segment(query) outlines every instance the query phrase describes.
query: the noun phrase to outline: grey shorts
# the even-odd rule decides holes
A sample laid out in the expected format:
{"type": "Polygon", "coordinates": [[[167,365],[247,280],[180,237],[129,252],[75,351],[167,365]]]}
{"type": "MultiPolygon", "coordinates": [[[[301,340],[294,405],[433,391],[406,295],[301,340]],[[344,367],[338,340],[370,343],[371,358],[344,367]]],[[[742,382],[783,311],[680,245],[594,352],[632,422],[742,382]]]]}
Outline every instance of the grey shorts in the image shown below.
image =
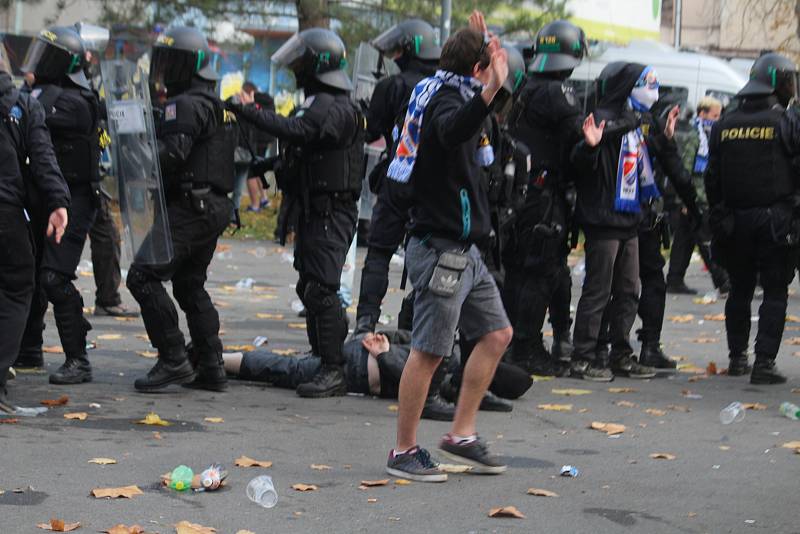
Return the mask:
{"type": "Polygon", "coordinates": [[[435,249],[423,244],[417,237],[411,237],[406,250],[405,261],[409,279],[415,291],[412,338],[412,348],[439,356],[451,355],[457,328],[467,340],[476,340],[491,332],[510,326],[498,289],[478,250],[474,245],[469,249],[467,266],[462,275],[462,283],[459,292],[451,297],[441,297],[427,289],[439,256],[435,249]]]}

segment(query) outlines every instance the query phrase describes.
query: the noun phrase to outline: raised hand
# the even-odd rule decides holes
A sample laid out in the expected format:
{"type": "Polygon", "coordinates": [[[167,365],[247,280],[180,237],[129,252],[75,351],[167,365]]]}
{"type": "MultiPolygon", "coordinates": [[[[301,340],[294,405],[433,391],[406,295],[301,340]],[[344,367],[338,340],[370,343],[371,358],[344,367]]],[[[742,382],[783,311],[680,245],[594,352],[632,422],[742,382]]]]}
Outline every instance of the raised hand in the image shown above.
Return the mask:
{"type": "Polygon", "coordinates": [[[55,210],[50,214],[46,234],[48,238],[54,235],[55,242],[59,245],[68,223],[68,214],[66,208],[61,207],[55,210]]]}
{"type": "Polygon", "coordinates": [[[474,30],[484,35],[488,35],[488,28],[485,21],[484,15],[479,10],[474,10],[469,18],[469,27],[474,30]]]}
{"type": "Polygon", "coordinates": [[[680,110],[679,106],[675,105],[670,111],[668,115],[664,131],[665,136],[669,139],[673,138],[680,110]]]}
{"type": "Polygon", "coordinates": [[[593,147],[597,146],[601,141],[605,124],[605,120],[601,121],[599,125],[596,124],[593,114],[589,114],[589,116],[584,120],[582,128],[585,142],[588,146],[593,147]]]}
{"type": "Polygon", "coordinates": [[[254,102],[254,93],[248,93],[244,91],[240,91],[238,95],[241,104],[244,105],[250,104],[254,102]]]}

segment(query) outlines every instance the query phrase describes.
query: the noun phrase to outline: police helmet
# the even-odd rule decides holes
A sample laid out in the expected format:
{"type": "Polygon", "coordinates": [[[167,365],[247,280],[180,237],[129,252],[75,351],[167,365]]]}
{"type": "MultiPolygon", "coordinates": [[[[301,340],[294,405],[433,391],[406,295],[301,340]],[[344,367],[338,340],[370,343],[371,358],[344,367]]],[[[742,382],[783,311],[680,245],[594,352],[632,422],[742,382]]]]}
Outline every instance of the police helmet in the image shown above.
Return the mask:
{"type": "Polygon", "coordinates": [[[100,54],[106,50],[110,37],[110,31],[106,28],[83,22],[77,22],[74,26],[81,38],[87,50],[100,54]]]}
{"type": "Polygon", "coordinates": [[[503,44],[503,48],[507,51],[508,57],[508,75],[503,84],[502,88],[495,97],[494,110],[501,115],[506,115],[511,110],[514,100],[525,81],[525,62],[522,54],[516,47],[507,44],[503,44]]]}
{"type": "Polygon", "coordinates": [[[310,79],[315,79],[320,83],[333,88],[349,91],[353,89],[352,83],[346,72],[347,63],[345,46],[340,37],[331,30],[320,28],[311,28],[297,33],[286,42],[272,55],[271,59],[275,64],[292,70],[295,76],[298,87],[305,87],[310,79]]]}
{"type": "Polygon", "coordinates": [[[217,81],[220,77],[211,64],[211,52],[206,37],[196,28],[182,26],[170,28],[159,36],[152,49],[152,54],[150,66],[150,83],[155,87],[174,87],[179,88],[188,86],[194,76],[209,81],[217,81]]]}
{"type": "Polygon", "coordinates": [[[60,82],[65,76],[78,86],[89,90],[91,87],[83,72],[83,68],[85,60],[85,48],[80,36],[74,28],[58,26],[44,29],[31,41],[21,68],[23,73],[32,73],[38,82],[45,83],[60,82]]]}
{"type": "Polygon", "coordinates": [[[533,60],[529,66],[528,71],[532,73],[539,73],[565,71],[571,70],[578,66],[586,53],[587,48],[585,34],[581,28],[565,20],[558,20],[545,25],[537,34],[533,46],[533,60]]]}
{"type": "Polygon", "coordinates": [[[796,79],[798,72],[798,68],[789,58],[777,53],[772,52],[761,55],[754,63],[750,72],[750,79],[743,88],[739,91],[738,96],[770,95],[775,93],[789,78],[796,83],[796,79]]]}
{"type": "Polygon", "coordinates": [[[393,26],[378,36],[371,42],[372,46],[385,55],[391,55],[399,51],[404,57],[417,58],[423,60],[439,60],[441,53],[441,47],[436,44],[435,30],[429,23],[420,19],[408,19],[393,26]]]}

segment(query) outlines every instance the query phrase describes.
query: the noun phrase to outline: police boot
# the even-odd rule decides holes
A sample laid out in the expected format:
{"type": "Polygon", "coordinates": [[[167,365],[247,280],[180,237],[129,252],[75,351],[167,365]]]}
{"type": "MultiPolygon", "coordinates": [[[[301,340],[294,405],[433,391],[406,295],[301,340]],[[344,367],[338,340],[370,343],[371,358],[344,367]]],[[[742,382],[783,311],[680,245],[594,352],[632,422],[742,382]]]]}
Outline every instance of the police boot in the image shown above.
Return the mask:
{"type": "Polygon", "coordinates": [[[197,363],[194,367],[196,374],[194,381],[182,385],[185,387],[195,389],[201,389],[220,392],[227,390],[227,376],[224,369],[224,361],[222,355],[222,344],[218,342],[209,350],[199,351],[193,347],[193,352],[197,353],[197,363]]]}
{"type": "Polygon", "coordinates": [[[359,317],[358,316],[356,322],[356,326],[353,333],[353,339],[361,335],[374,332],[378,320],[374,318],[370,315],[363,315],[359,317]]]}
{"type": "Polygon", "coordinates": [[[569,362],[574,351],[574,347],[571,339],[571,335],[569,330],[562,332],[554,332],[553,343],[551,349],[551,354],[553,359],[569,362]]]}
{"type": "Polygon", "coordinates": [[[157,361],[145,377],[137,378],[134,383],[135,389],[142,392],[153,392],[164,388],[171,384],[185,384],[191,382],[195,377],[195,373],[190,362],[186,359],[185,346],[181,345],[163,351],[159,350],[159,356],[157,361]]]}
{"type": "Polygon", "coordinates": [[[37,346],[39,347],[21,348],[17,358],[13,365],[15,369],[28,370],[38,370],[44,368],[44,361],[41,346],[37,346]]]}
{"type": "Polygon", "coordinates": [[[343,367],[338,365],[323,364],[320,370],[310,382],[299,384],[296,390],[298,396],[306,398],[321,398],[346,395],[347,389],[343,367]]]}
{"type": "Polygon", "coordinates": [[[534,342],[533,351],[527,370],[531,374],[539,376],[545,376],[564,377],[569,371],[569,365],[559,360],[552,357],[550,353],[546,348],[541,337],[534,342]]]}
{"type": "Polygon", "coordinates": [[[655,368],[658,372],[675,372],[677,368],[677,363],[665,355],[661,348],[661,344],[656,341],[643,341],[638,363],[644,366],[655,368]]]}
{"type": "Polygon", "coordinates": [[[452,421],[455,413],[455,406],[442,398],[440,394],[440,389],[445,377],[450,358],[444,358],[433,375],[421,417],[424,419],[443,421],[452,421]]]}
{"type": "Polygon", "coordinates": [[[487,391],[484,396],[479,406],[479,411],[502,412],[510,412],[513,410],[513,406],[510,402],[503,399],[494,394],[490,391],[487,391]]]}
{"type": "Polygon", "coordinates": [[[742,376],[751,372],[752,368],[749,364],[747,352],[737,352],[739,351],[729,353],[729,359],[728,376],[742,376]]]}
{"type": "Polygon", "coordinates": [[[776,367],[774,359],[769,357],[756,355],[756,359],[751,372],[750,383],[758,385],[771,385],[782,384],[787,381],[787,377],[781,374],[776,367]]]}
{"type": "Polygon", "coordinates": [[[78,384],[92,381],[92,369],[86,353],[75,356],[68,356],[64,364],[55,372],[49,376],[49,383],[59,385],[78,384]]]}

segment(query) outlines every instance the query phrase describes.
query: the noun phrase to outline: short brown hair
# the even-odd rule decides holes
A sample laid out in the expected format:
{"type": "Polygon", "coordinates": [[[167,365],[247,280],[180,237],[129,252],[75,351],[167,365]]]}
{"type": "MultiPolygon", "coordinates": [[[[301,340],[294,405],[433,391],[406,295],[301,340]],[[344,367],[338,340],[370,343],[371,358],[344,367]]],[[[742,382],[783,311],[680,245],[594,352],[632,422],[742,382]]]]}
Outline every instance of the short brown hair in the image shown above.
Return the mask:
{"type": "Polygon", "coordinates": [[[440,69],[464,76],[471,76],[475,63],[480,63],[481,68],[486,68],[491,60],[483,35],[479,32],[470,28],[462,28],[453,34],[444,44],[439,63],[440,69]]]}

